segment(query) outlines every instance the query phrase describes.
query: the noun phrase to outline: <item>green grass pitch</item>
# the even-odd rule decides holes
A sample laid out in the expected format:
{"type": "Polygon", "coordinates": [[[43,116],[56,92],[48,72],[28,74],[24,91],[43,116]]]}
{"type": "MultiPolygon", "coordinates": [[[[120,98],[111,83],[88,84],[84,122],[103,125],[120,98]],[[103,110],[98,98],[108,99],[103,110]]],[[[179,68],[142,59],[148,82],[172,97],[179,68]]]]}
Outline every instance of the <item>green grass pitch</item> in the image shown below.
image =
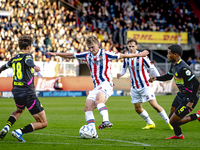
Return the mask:
{"type": "MultiPolygon", "coordinates": [[[[107,102],[106,105],[108,109],[110,121],[113,123],[113,127],[102,130],[97,129],[99,139],[80,139],[79,132],[80,127],[86,124],[84,110],[85,101],[86,97],[59,97],[39,98],[44,107],[48,121],[48,126],[42,130],[38,130],[28,134],[24,134],[23,137],[26,141],[26,143],[19,143],[15,138],[11,136],[11,131],[24,126],[34,121],[34,119],[26,109],[25,111],[17,121],[3,140],[0,139],[0,150],[25,150],[29,149],[56,150],[82,150],[86,149],[101,150],[107,149],[111,150],[126,149],[144,149],[161,150],[166,149],[181,150],[185,149],[192,150],[200,149],[200,144],[199,140],[200,136],[200,122],[196,120],[182,126],[182,131],[185,137],[185,140],[165,140],[165,138],[174,135],[174,132],[170,130],[164,121],[155,110],[151,107],[149,103],[143,103],[143,107],[145,108],[156,125],[156,129],[146,130],[140,129],[145,126],[146,122],[135,112],[134,107],[129,96],[125,96],[123,97],[110,97],[107,102]]],[[[0,129],[3,128],[9,116],[15,109],[14,99],[10,98],[0,98],[0,129]]],[[[169,115],[171,104],[175,95],[167,95],[165,96],[157,96],[157,101],[165,110],[169,115]]],[[[98,111],[99,110],[94,110],[95,122],[97,128],[102,123],[102,117],[98,111]]],[[[200,107],[199,103],[191,113],[196,113],[200,107]]]]}

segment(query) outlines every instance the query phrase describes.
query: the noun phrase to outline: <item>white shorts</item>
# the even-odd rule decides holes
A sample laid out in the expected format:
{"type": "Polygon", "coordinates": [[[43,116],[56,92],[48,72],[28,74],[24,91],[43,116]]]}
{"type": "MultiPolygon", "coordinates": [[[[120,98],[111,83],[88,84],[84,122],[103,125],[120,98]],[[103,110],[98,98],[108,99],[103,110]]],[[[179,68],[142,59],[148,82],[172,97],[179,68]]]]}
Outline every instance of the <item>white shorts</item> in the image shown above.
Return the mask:
{"type": "Polygon", "coordinates": [[[96,99],[96,97],[97,93],[102,92],[106,95],[106,101],[113,93],[113,86],[107,81],[105,81],[103,82],[96,87],[91,91],[89,91],[89,93],[87,97],[87,99],[91,99],[95,101],[96,99]]]}
{"type": "Polygon", "coordinates": [[[155,99],[155,95],[152,87],[149,86],[149,87],[140,88],[140,89],[135,88],[131,87],[131,96],[132,100],[131,102],[133,103],[146,102],[150,100],[155,99]]]}

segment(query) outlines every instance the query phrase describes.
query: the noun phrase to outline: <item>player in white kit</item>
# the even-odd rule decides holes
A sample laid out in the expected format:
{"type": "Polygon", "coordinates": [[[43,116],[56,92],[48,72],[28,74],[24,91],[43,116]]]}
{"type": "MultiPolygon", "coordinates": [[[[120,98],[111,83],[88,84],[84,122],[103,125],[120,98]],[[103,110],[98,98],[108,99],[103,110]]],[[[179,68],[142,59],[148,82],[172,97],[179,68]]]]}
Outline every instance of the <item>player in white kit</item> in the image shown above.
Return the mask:
{"type": "MultiPolygon", "coordinates": [[[[173,128],[169,122],[169,119],[164,109],[157,103],[154,92],[148,81],[150,77],[149,72],[149,71],[153,72],[155,76],[159,76],[159,73],[147,56],[145,57],[141,57],[127,58],[123,60],[123,65],[120,73],[117,74],[117,78],[119,79],[120,77],[124,75],[128,67],[130,73],[131,87],[131,95],[132,101],[130,102],[134,103],[135,109],[135,110],[147,123],[147,125],[141,129],[151,129],[155,128],[155,123],[152,121],[147,112],[142,106],[143,101],[144,102],[149,102],[150,104],[166,122],[171,130],[173,130],[173,128]]],[[[138,54],[140,53],[137,49],[137,41],[134,39],[130,39],[127,43],[129,52],[127,53],[138,54]]],[[[163,83],[159,83],[163,88],[164,91],[164,88],[163,83]]]]}
{"type": "Polygon", "coordinates": [[[109,52],[102,49],[99,49],[100,44],[97,37],[93,36],[89,36],[86,40],[87,48],[88,46],[89,51],[81,53],[53,53],[49,52],[46,54],[50,54],[55,56],[59,56],[65,58],[77,58],[77,59],[86,61],[87,64],[90,70],[90,71],[94,85],[94,89],[91,91],[89,91],[89,95],[87,97],[84,112],[85,110],[85,115],[87,123],[90,126],[94,129],[95,133],[95,134],[94,138],[98,138],[97,131],[96,133],[95,121],[93,113],[93,111],[96,107],[98,109],[103,118],[103,120],[102,124],[97,128],[102,129],[106,127],[112,127],[113,125],[109,120],[108,112],[107,108],[105,104],[107,100],[113,93],[113,84],[111,70],[111,66],[112,60],[117,59],[126,58],[139,57],[143,57],[147,56],[149,52],[147,51],[137,54],[125,54],[109,52]]]}

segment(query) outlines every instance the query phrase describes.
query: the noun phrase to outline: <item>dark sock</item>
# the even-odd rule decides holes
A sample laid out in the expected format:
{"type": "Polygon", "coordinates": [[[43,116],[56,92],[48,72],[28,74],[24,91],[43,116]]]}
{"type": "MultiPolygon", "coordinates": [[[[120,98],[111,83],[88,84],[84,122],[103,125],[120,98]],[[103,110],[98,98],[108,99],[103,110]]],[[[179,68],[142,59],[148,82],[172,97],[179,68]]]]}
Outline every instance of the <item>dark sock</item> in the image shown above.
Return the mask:
{"type": "Polygon", "coordinates": [[[188,115],[191,117],[191,121],[196,120],[197,119],[197,115],[196,114],[195,114],[188,115]]]}
{"type": "Polygon", "coordinates": [[[175,135],[180,136],[182,133],[181,128],[179,127],[174,127],[174,129],[175,135]]]}
{"type": "Polygon", "coordinates": [[[26,133],[33,132],[33,129],[31,124],[30,124],[22,128],[21,129],[21,130],[23,134],[26,133]]]}
{"type": "Polygon", "coordinates": [[[11,116],[10,116],[7,122],[7,125],[10,127],[14,124],[16,120],[15,117],[11,116]]]}

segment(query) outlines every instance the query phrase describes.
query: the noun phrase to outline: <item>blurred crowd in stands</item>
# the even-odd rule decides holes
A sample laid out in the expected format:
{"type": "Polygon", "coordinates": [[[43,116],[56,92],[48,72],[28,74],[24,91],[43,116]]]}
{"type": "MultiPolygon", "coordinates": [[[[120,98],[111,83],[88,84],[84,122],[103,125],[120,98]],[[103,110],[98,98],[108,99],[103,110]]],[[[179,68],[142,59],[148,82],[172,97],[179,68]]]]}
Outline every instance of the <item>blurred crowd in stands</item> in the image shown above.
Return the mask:
{"type": "MultiPolygon", "coordinates": [[[[67,10],[64,6],[58,6],[57,2],[50,2],[50,0],[0,0],[0,11],[9,11],[11,16],[0,16],[0,61],[6,61],[8,60],[19,52],[18,41],[18,37],[24,34],[30,34],[34,39],[32,50],[35,61],[60,61],[63,59],[59,59],[45,55],[45,51],[60,52],[80,52],[87,51],[85,40],[88,35],[97,35],[101,44],[101,48],[111,51],[118,52],[123,52],[126,48],[126,32],[130,30],[157,31],[182,32],[187,32],[195,37],[196,41],[200,43],[200,27],[199,20],[195,15],[190,5],[184,0],[104,0],[100,1],[92,0],[62,0],[76,8],[76,11],[67,10]]],[[[64,60],[68,62],[72,60],[64,60]]]]}

